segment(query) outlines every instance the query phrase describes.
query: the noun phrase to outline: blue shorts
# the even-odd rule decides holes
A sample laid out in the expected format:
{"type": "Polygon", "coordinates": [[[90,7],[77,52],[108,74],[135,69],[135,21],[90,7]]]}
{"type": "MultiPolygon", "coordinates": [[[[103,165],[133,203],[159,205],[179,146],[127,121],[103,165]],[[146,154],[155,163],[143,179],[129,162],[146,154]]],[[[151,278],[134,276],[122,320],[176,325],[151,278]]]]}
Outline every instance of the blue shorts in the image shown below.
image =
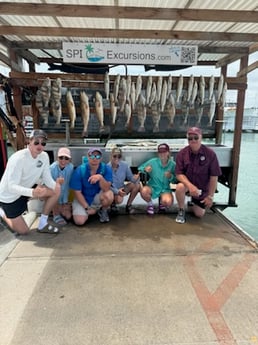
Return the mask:
{"type": "Polygon", "coordinates": [[[27,209],[27,203],[29,198],[26,196],[21,196],[21,197],[10,203],[6,203],[0,202],[0,205],[4,211],[7,218],[11,218],[9,219],[15,218],[23,214],[27,209]]]}

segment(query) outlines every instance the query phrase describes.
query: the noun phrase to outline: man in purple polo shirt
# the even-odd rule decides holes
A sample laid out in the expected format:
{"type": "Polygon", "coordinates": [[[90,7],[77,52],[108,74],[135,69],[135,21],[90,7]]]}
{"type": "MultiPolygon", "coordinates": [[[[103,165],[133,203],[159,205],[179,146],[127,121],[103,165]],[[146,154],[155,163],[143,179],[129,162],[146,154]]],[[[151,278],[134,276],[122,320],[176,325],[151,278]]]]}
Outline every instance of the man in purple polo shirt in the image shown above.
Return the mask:
{"type": "Polygon", "coordinates": [[[201,143],[202,137],[202,132],[200,128],[196,127],[193,127],[187,130],[187,137],[189,144],[178,153],[176,159],[176,175],[178,182],[176,189],[176,196],[179,208],[178,214],[176,218],[176,222],[181,223],[185,223],[185,212],[184,208],[186,191],[192,198],[194,215],[200,218],[205,214],[205,209],[211,207],[213,203],[213,197],[216,190],[218,178],[221,174],[221,170],[218,161],[217,157],[214,151],[201,143]]]}

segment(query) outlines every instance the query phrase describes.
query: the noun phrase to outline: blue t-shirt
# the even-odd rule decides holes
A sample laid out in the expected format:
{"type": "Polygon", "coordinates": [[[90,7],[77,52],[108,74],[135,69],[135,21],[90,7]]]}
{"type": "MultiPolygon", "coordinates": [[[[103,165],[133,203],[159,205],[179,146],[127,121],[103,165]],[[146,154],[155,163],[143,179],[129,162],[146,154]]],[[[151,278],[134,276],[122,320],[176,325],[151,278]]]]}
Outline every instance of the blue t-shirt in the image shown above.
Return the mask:
{"type": "MultiPolygon", "coordinates": [[[[98,194],[101,190],[99,182],[98,182],[94,184],[89,183],[89,177],[91,176],[89,163],[84,163],[82,169],[82,165],[79,165],[74,171],[71,178],[70,183],[70,188],[74,190],[81,191],[85,199],[89,205],[91,205],[96,194],[98,194]]],[[[101,163],[98,168],[96,174],[100,174],[103,175],[104,179],[107,181],[112,183],[112,169],[104,163],[101,163]]]]}
{"type": "Polygon", "coordinates": [[[64,178],[64,182],[61,186],[61,191],[60,196],[58,202],[60,204],[64,204],[68,202],[69,192],[69,184],[74,168],[73,164],[71,163],[67,164],[64,169],[61,169],[57,161],[54,161],[50,166],[50,171],[52,176],[55,182],[58,177],[62,177],[64,178]]]}

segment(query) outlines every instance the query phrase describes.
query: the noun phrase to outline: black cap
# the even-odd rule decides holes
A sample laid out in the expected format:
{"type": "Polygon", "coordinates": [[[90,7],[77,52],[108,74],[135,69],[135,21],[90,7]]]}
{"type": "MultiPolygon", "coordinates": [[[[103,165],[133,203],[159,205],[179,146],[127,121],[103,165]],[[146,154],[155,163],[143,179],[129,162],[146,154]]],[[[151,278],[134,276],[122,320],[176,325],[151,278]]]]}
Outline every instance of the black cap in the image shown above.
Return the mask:
{"type": "Polygon", "coordinates": [[[30,134],[29,138],[31,139],[34,138],[42,138],[46,140],[47,140],[47,136],[46,132],[40,129],[34,129],[30,134]]]}

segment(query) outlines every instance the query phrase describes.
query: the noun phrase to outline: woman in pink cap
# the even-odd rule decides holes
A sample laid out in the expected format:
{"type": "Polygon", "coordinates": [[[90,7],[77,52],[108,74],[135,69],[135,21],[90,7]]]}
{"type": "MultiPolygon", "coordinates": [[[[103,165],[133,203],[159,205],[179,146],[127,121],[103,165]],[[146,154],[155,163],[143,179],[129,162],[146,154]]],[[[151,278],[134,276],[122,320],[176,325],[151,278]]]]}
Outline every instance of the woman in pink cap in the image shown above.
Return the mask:
{"type": "Polygon", "coordinates": [[[69,149],[65,147],[61,147],[58,151],[57,156],[57,160],[51,164],[50,168],[51,174],[54,180],[60,183],[61,187],[61,192],[59,197],[58,202],[53,209],[53,221],[60,225],[66,225],[68,220],[70,220],[72,216],[71,208],[71,204],[69,202],[69,190],[70,192],[69,185],[70,179],[74,169],[73,163],[72,165],[71,160],[71,153],[69,149]]]}

